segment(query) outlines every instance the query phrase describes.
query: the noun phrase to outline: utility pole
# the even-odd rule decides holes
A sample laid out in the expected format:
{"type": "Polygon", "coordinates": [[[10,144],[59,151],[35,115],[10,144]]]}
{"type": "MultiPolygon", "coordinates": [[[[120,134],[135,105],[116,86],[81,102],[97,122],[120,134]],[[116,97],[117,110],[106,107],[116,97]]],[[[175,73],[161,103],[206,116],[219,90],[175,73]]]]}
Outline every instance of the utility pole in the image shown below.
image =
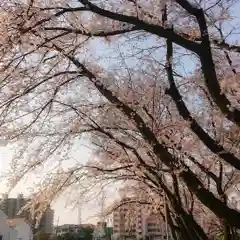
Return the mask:
{"type": "Polygon", "coordinates": [[[100,221],[103,222],[105,221],[104,211],[105,205],[105,201],[106,197],[105,192],[106,191],[102,190],[101,197],[101,208],[100,217],[100,221]]]}
{"type": "Polygon", "coordinates": [[[59,217],[58,215],[57,222],[56,226],[58,227],[59,223],[59,217]]]}
{"type": "Polygon", "coordinates": [[[78,203],[78,225],[81,225],[82,223],[82,214],[81,216],[82,212],[82,207],[79,201],[78,203]]]}

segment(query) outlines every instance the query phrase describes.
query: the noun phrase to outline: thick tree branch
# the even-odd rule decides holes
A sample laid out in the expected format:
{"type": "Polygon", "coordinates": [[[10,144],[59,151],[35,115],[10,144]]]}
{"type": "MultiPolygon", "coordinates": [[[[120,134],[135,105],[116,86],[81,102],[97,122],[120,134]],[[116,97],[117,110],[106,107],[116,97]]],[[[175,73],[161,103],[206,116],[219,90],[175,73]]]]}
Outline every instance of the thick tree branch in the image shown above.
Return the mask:
{"type": "Polygon", "coordinates": [[[122,34],[127,33],[138,30],[138,28],[137,27],[133,27],[128,29],[121,29],[113,31],[106,32],[102,31],[94,32],[87,32],[81,29],[77,29],[66,27],[45,27],[43,28],[47,31],[63,31],[69,33],[79,34],[90,37],[103,37],[114,36],[122,34]]]}
{"type": "Polygon", "coordinates": [[[198,168],[211,178],[212,178],[215,183],[217,184],[219,182],[219,178],[212,172],[205,167],[201,164],[193,157],[189,155],[188,156],[188,157],[193,163],[197,165],[198,168]]]}
{"type": "Polygon", "coordinates": [[[199,10],[199,8],[195,6],[187,0],[175,0],[176,4],[177,3],[183,8],[190,14],[196,16],[199,10]]]}
{"type": "Polygon", "coordinates": [[[172,40],[168,39],[167,50],[167,56],[166,69],[168,77],[168,79],[170,87],[166,92],[167,94],[171,96],[177,108],[179,113],[183,118],[185,121],[189,122],[190,128],[198,137],[205,145],[207,147],[215,154],[231,165],[235,167],[236,169],[240,170],[240,159],[238,159],[235,155],[231,153],[226,150],[211,137],[197,122],[191,115],[191,114],[186,106],[178,89],[175,83],[173,75],[172,63],[171,62],[173,49],[172,48],[171,41],[172,40]]]}
{"type": "Polygon", "coordinates": [[[238,220],[239,218],[240,220],[240,212],[230,208],[220,200],[218,199],[211,193],[206,189],[204,187],[200,180],[195,177],[193,173],[190,169],[187,169],[187,170],[180,173],[180,176],[184,181],[188,187],[188,188],[192,190],[193,192],[201,202],[211,210],[219,217],[226,220],[226,222],[232,226],[234,226],[238,229],[240,228],[240,224],[238,220]],[[190,179],[194,178],[195,180],[193,181],[190,179]]]}
{"type": "Polygon", "coordinates": [[[129,169],[134,166],[133,165],[133,164],[127,164],[129,165],[119,166],[121,167],[109,168],[100,168],[102,167],[87,165],[83,167],[90,169],[94,169],[101,172],[107,172],[111,173],[123,170],[129,169]]]}
{"type": "Polygon", "coordinates": [[[154,152],[165,165],[173,169],[177,168],[182,171],[178,174],[184,181],[189,189],[197,196],[199,200],[219,217],[221,218],[225,218],[228,223],[236,228],[240,228],[240,222],[238,221],[240,218],[240,212],[237,211],[230,208],[226,205],[220,200],[214,196],[214,194],[205,188],[201,182],[193,172],[188,168],[181,169],[178,165],[178,160],[174,158],[174,156],[170,154],[165,146],[159,143],[158,139],[155,136],[139,115],[131,108],[119,100],[111,91],[104,87],[104,85],[96,81],[95,75],[91,72],[81,63],[75,58],[71,56],[65,55],[74,65],[84,71],[86,75],[89,79],[94,84],[96,88],[106,99],[112,103],[127,116],[130,120],[135,122],[135,124],[145,140],[152,146],[154,152]]]}
{"type": "Polygon", "coordinates": [[[175,43],[187,49],[197,53],[199,49],[199,44],[189,40],[181,36],[174,32],[157,25],[152,25],[154,24],[147,23],[135,17],[131,16],[124,15],[119,13],[112,12],[101,8],[87,0],[79,0],[79,2],[83,4],[88,10],[95,13],[108,18],[122,22],[128,23],[135,26],[140,29],[156,35],[160,37],[162,37],[166,38],[171,37],[175,43]]]}
{"type": "Polygon", "coordinates": [[[235,52],[240,53],[240,46],[226,43],[225,41],[221,40],[211,39],[213,40],[210,40],[212,44],[220,48],[220,49],[224,49],[228,51],[232,51],[235,52]]]}
{"type": "Polygon", "coordinates": [[[232,104],[222,92],[220,85],[218,81],[214,63],[213,60],[208,32],[204,12],[201,10],[197,18],[198,20],[202,35],[202,39],[201,48],[202,50],[199,55],[202,67],[202,70],[204,75],[205,83],[211,96],[213,100],[224,115],[227,119],[236,124],[240,127],[240,110],[232,106],[232,104]]]}
{"type": "Polygon", "coordinates": [[[61,8],[61,10],[57,12],[53,15],[49,17],[48,17],[36,22],[35,24],[26,28],[25,29],[23,25],[20,30],[20,31],[22,34],[26,33],[43,24],[50,21],[53,17],[58,17],[66,13],[70,12],[74,12],[88,10],[84,7],[77,7],[75,8],[61,8]]]}
{"type": "Polygon", "coordinates": [[[205,83],[212,98],[220,110],[228,120],[240,126],[240,110],[232,106],[231,102],[227,98],[222,92],[220,85],[218,81],[214,63],[212,55],[209,36],[208,29],[203,9],[194,6],[187,0],[174,0],[190,14],[196,17],[200,29],[201,35],[201,50],[198,54],[201,62],[203,74],[204,74],[205,83]]]}

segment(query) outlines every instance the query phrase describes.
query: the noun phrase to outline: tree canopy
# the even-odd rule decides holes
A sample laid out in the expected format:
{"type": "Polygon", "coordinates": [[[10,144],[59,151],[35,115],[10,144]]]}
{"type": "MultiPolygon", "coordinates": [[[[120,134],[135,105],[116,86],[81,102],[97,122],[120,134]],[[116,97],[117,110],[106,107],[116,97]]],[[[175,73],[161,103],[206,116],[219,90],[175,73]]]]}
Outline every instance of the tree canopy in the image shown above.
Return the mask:
{"type": "Polygon", "coordinates": [[[26,208],[34,209],[40,214],[54,198],[67,188],[72,187],[79,190],[79,195],[91,195],[94,187],[114,184],[118,180],[133,190],[140,200],[148,198],[148,204],[155,206],[161,211],[161,199],[166,196],[168,213],[165,217],[171,227],[172,234],[175,239],[209,239],[211,234],[200,220],[206,215],[224,235],[225,239],[234,239],[235,230],[240,228],[240,213],[230,200],[231,195],[239,195],[240,147],[240,98],[239,59],[240,47],[237,42],[239,27],[239,20],[235,13],[240,4],[234,0],[199,0],[195,1],[185,0],[99,0],[95,1],[83,0],[73,1],[63,0],[39,1],[1,0],[0,32],[0,129],[2,141],[6,141],[17,150],[12,162],[9,177],[10,187],[14,187],[24,176],[37,169],[48,171],[42,177],[41,185],[26,208]],[[92,159],[88,161],[79,161],[73,166],[68,166],[69,152],[76,147],[82,139],[88,140],[92,151],[92,159]]]}

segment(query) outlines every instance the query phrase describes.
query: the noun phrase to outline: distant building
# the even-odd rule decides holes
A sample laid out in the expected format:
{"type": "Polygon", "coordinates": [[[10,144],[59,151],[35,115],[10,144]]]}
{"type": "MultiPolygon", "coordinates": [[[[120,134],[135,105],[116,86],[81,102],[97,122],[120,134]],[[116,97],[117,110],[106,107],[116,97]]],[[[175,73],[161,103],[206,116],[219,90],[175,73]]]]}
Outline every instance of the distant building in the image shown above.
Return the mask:
{"type": "Polygon", "coordinates": [[[17,236],[16,240],[32,240],[33,238],[33,234],[32,230],[31,225],[26,219],[22,218],[16,218],[14,219],[8,219],[8,223],[9,227],[13,228],[17,232],[17,236]]]}
{"type": "Polygon", "coordinates": [[[14,218],[16,217],[18,212],[20,211],[21,207],[22,207],[26,204],[26,200],[24,198],[22,194],[20,194],[16,197],[18,198],[9,198],[7,194],[4,194],[3,199],[1,199],[0,209],[9,217],[7,218],[14,218]]]}
{"type": "Polygon", "coordinates": [[[238,195],[238,197],[234,196],[232,196],[229,201],[231,206],[235,209],[239,211],[240,211],[240,199],[238,195]]]}
{"type": "MultiPolygon", "coordinates": [[[[33,222],[30,218],[30,213],[26,211],[20,214],[19,213],[19,212],[23,206],[27,203],[28,199],[26,198],[21,194],[18,195],[17,198],[9,198],[7,194],[5,194],[3,198],[4,199],[0,199],[0,209],[6,214],[8,218],[12,219],[21,217],[26,219],[30,222],[33,222]]],[[[49,207],[44,214],[40,222],[39,228],[39,232],[40,231],[47,233],[52,233],[53,229],[53,227],[54,211],[49,207]]]]}
{"type": "Polygon", "coordinates": [[[135,199],[131,198],[123,198],[120,202],[119,206],[113,213],[113,239],[154,239],[161,240],[166,239],[166,231],[164,222],[160,220],[160,217],[154,214],[149,214],[145,206],[139,203],[133,203],[135,202],[126,203],[135,199]]]}
{"type": "Polygon", "coordinates": [[[63,235],[67,233],[77,233],[81,232],[81,227],[80,225],[70,224],[66,224],[59,226],[55,227],[53,232],[55,233],[53,234],[59,235],[57,236],[63,235]]]}
{"type": "Polygon", "coordinates": [[[83,228],[83,226],[82,225],[70,224],[63,224],[65,225],[58,226],[54,228],[54,233],[55,235],[60,236],[68,233],[75,234],[80,234],[83,228]]]}
{"type": "Polygon", "coordinates": [[[84,238],[84,237],[92,235],[94,230],[95,226],[91,224],[65,224],[63,225],[54,227],[54,229],[53,233],[55,236],[59,236],[67,234],[76,235],[77,235],[78,238],[84,238]]]}

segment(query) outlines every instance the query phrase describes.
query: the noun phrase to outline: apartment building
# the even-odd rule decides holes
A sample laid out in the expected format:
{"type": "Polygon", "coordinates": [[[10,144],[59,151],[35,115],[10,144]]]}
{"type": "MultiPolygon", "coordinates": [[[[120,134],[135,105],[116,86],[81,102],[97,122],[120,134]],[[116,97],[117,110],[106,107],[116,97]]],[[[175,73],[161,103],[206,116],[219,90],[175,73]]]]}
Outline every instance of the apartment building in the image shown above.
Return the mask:
{"type": "Polygon", "coordinates": [[[18,198],[9,198],[7,194],[4,194],[3,199],[0,200],[1,201],[0,208],[8,217],[9,218],[15,218],[23,205],[26,203],[24,198],[22,194],[20,194],[16,197],[18,198]]]}
{"type": "Polygon", "coordinates": [[[113,213],[113,239],[152,239],[161,240],[166,239],[166,235],[165,224],[160,219],[160,217],[155,214],[149,214],[147,209],[144,205],[137,203],[133,203],[134,199],[130,198],[123,198],[120,202],[119,207],[116,208],[113,213]],[[132,203],[125,203],[130,202],[132,203]]]}
{"type": "Polygon", "coordinates": [[[82,228],[81,225],[71,224],[63,224],[65,225],[58,226],[54,228],[54,234],[56,234],[58,236],[65,235],[63,234],[70,233],[80,233],[82,228]]]}
{"type": "MultiPolygon", "coordinates": [[[[6,214],[8,218],[12,219],[21,217],[26,219],[30,222],[33,222],[31,221],[29,212],[24,212],[20,214],[19,213],[19,212],[23,206],[27,203],[28,199],[26,198],[21,194],[18,195],[17,198],[10,198],[5,194],[1,200],[0,198],[0,209],[6,214]]],[[[39,227],[39,231],[47,233],[52,233],[53,227],[54,211],[49,207],[44,214],[40,222],[39,227]]]]}
{"type": "Polygon", "coordinates": [[[80,234],[84,231],[82,231],[84,228],[93,229],[95,228],[95,226],[91,224],[65,224],[63,225],[54,227],[54,229],[53,233],[58,236],[60,236],[68,233],[79,234],[80,234]]]}
{"type": "MultiPolygon", "coordinates": [[[[158,217],[160,216],[156,214],[152,214],[148,216],[145,221],[145,238],[151,240],[158,240],[167,239],[166,232],[166,224],[158,217]]],[[[168,236],[168,239],[170,239],[170,236],[168,236]]]]}
{"type": "Polygon", "coordinates": [[[130,238],[128,239],[135,238],[139,239],[143,238],[144,233],[143,224],[143,218],[142,209],[140,205],[139,204],[131,203],[123,203],[126,202],[133,200],[129,198],[123,198],[120,202],[119,206],[113,213],[113,238],[117,239],[120,238],[120,239],[125,238],[123,239],[130,238]]]}

